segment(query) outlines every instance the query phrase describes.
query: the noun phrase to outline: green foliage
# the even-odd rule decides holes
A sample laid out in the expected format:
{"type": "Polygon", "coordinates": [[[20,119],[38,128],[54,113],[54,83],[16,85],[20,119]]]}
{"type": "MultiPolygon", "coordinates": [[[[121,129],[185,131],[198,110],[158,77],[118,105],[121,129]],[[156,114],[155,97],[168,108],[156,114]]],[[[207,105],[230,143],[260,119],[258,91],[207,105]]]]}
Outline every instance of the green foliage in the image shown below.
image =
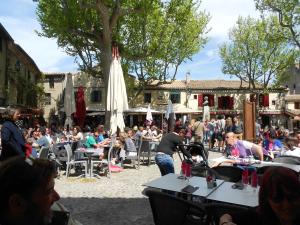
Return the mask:
{"type": "Polygon", "coordinates": [[[222,69],[223,73],[238,77],[242,81],[249,82],[249,88],[256,88],[256,83],[261,84],[265,90],[272,84],[276,83],[284,73],[289,66],[293,65],[296,57],[296,51],[288,46],[285,38],[286,34],[280,27],[278,22],[275,17],[271,17],[261,20],[257,20],[249,17],[245,18],[240,17],[235,25],[231,30],[229,34],[230,43],[224,43],[220,48],[220,54],[223,64],[222,69]]]}
{"type": "Polygon", "coordinates": [[[280,24],[284,29],[288,30],[290,35],[287,37],[289,37],[291,42],[300,48],[300,32],[299,28],[300,24],[300,5],[299,0],[255,0],[256,6],[256,8],[260,10],[264,15],[265,11],[266,13],[270,12],[275,14],[279,17],[278,18],[280,24]]]}
{"type": "Polygon", "coordinates": [[[68,54],[76,57],[81,69],[89,73],[103,77],[107,81],[111,56],[111,47],[113,42],[116,42],[119,47],[123,60],[127,65],[128,71],[138,73],[138,78],[142,84],[149,82],[154,79],[158,79],[163,81],[170,78],[174,79],[179,65],[184,61],[189,59],[194,54],[199,51],[206,41],[205,34],[209,16],[198,9],[200,1],[186,0],[172,0],[168,1],[150,0],[126,0],[122,1],[116,0],[106,0],[101,1],[91,0],[40,0],[37,9],[37,15],[42,28],[40,35],[50,38],[57,38],[59,46],[65,49],[68,54]],[[175,72],[170,74],[170,69],[175,72]]]}

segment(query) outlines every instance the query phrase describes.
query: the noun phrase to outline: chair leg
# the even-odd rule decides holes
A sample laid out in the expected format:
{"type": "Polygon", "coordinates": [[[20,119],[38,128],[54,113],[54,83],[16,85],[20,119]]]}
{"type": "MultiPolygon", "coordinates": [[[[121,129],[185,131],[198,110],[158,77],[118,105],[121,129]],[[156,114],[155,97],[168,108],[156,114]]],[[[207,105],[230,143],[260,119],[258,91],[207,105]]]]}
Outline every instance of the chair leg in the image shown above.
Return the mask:
{"type": "Polygon", "coordinates": [[[85,177],[89,176],[88,175],[88,173],[87,170],[88,168],[87,161],[84,166],[85,166],[85,177]]]}
{"type": "Polygon", "coordinates": [[[67,164],[66,169],[66,177],[68,178],[70,166],[68,162],[67,164]]]}

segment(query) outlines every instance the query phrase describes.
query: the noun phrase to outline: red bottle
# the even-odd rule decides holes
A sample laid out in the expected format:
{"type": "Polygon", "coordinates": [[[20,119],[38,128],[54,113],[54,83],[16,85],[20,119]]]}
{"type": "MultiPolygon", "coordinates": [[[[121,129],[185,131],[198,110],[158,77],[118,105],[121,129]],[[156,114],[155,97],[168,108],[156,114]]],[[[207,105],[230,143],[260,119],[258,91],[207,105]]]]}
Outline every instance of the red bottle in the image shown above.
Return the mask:
{"type": "Polygon", "coordinates": [[[244,185],[247,185],[249,181],[248,180],[248,171],[246,168],[244,171],[243,169],[242,176],[242,181],[244,185]]]}
{"type": "Polygon", "coordinates": [[[257,188],[258,182],[258,178],[256,170],[254,170],[251,175],[251,185],[253,188],[257,188]]]}

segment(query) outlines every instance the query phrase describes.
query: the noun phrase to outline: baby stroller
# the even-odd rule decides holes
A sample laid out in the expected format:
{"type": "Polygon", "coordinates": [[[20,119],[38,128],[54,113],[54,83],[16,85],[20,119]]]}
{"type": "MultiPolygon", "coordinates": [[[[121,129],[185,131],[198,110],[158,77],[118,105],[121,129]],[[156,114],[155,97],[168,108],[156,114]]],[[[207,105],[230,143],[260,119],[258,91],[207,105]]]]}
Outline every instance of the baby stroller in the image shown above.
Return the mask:
{"type": "MultiPolygon", "coordinates": [[[[186,150],[190,152],[190,153],[193,157],[194,160],[193,161],[191,173],[194,176],[200,176],[205,177],[206,175],[206,171],[209,170],[208,161],[208,154],[209,154],[208,150],[205,149],[203,144],[200,142],[193,142],[188,145],[185,145],[186,150]]],[[[186,160],[184,156],[183,155],[183,160],[186,160]]]]}

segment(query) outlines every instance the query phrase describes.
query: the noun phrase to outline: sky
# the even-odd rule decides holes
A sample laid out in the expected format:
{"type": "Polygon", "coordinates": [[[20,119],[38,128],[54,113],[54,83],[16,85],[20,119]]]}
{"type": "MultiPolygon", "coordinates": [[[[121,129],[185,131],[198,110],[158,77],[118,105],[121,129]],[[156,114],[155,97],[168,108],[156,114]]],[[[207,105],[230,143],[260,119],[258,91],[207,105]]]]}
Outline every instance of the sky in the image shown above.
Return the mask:
{"type": "MultiPolygon", "coordinates": [[[[0,21],[5,28],[9,33],[16,43],[20,45],[30,56],[34,60],[41,71],[46,73],[55,72],[76,72],[78,67],[73,58],[67,55],[62,49],[57,46],[55,39],[50,39],[38,36],[35,31],[41,31],[40,26],[35,13],[36,3],[31,0],[14,0],[6,1],[2,0],[0,3],[0,21]]],[[[249,15],[253,17],[258,17],[259,13],[255,9],[254,0],[203,0],[199,9],[207,11],[212,17],[208,25],[211,30],[207,35],[209,40],[203,49],[192,57],[192,61],[188,60],[179,67],[176,79],[185,79],[185,74],[189,72],[192,80],[223,79],[230,79],[229,75],[224,75],[221,70],[222,66],[221,60],[218,54],[218,47],[223,43],[228,41],[228,33],[230,28],[234,26],[239,16],[245,17],[249,15]]]]}

